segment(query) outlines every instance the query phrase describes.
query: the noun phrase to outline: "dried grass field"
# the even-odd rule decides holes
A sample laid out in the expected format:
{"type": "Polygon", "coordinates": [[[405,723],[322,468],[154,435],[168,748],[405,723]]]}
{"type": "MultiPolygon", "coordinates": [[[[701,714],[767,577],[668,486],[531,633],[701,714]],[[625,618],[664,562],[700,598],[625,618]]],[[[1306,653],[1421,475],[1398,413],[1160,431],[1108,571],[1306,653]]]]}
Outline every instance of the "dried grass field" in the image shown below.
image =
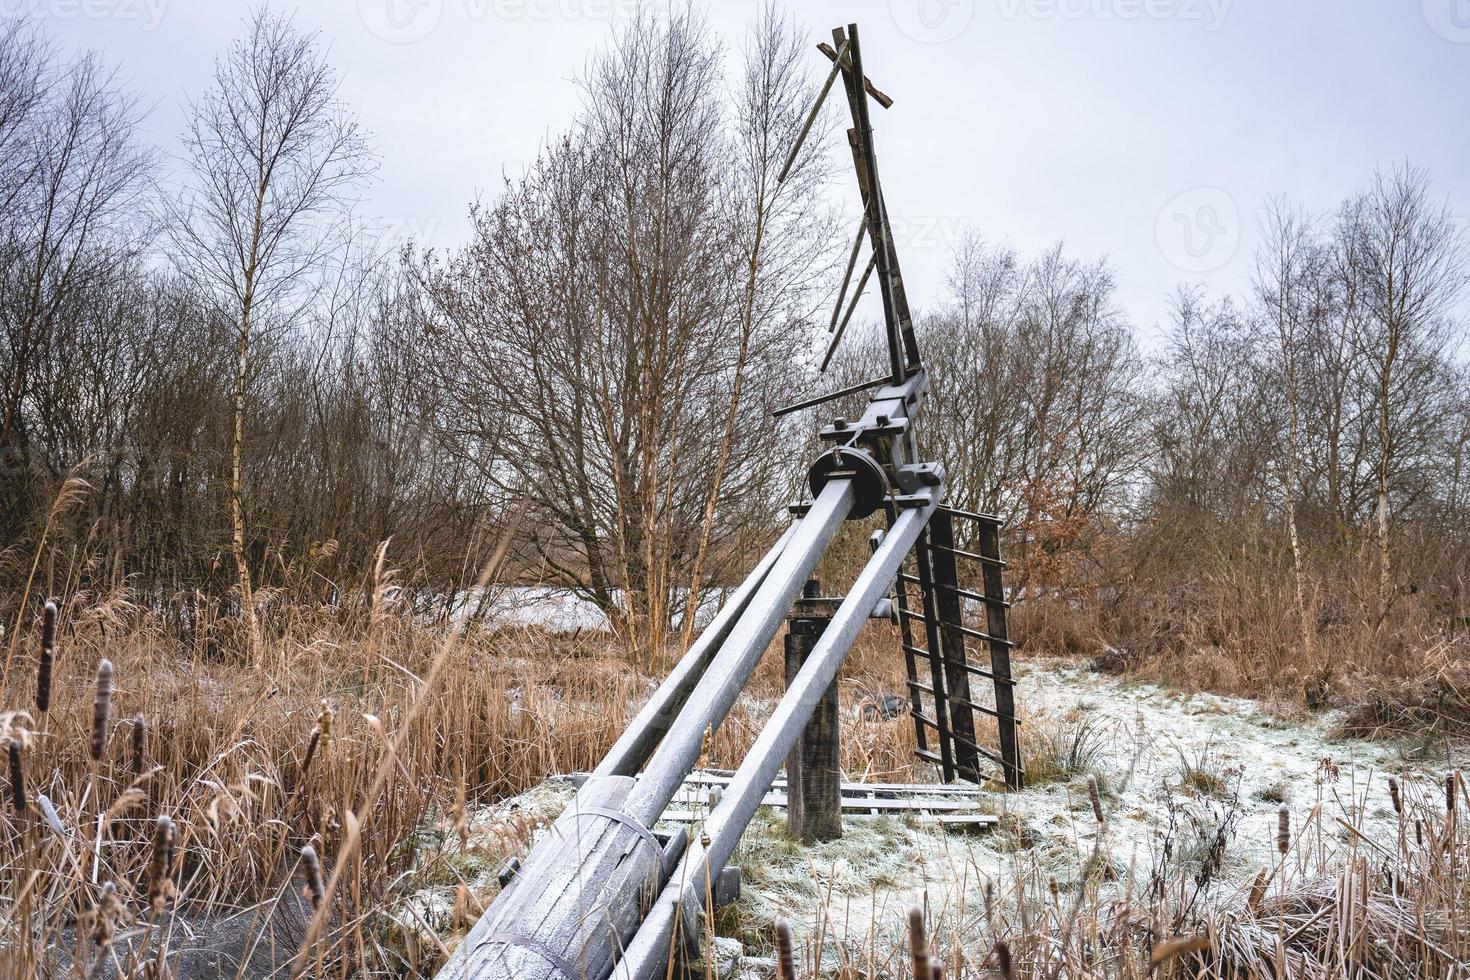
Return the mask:
{"type": "MultiPolygon", "coordinates": [[[[211,652],[209,621],[184,639],[125,596],[77,596],[60,610],[48,676],[42,674],[44,617],[33,616],[7,636],[3,726],[9,756],[0,907],[5,976],[427,976],[496,891],[499,862],[525,849],[566,798],[547,777],[590,769],[653,685],[602,635],[575,636],[483,626],[454,634],[416,623],[376,588],[352,603],[312,608],[264,595],[262,623],[272,637],[251,661],[211,652]]],[[[737,858],[748,877],[744,897],[709,926],[746,944],[720,974],[768,975],[778,916],[793,924],[798,976],[909,976],[905,909],[923,908],[934,958],[950,976],[1146,976],[1460,976],[1465,968],[1469,817],[1454,738],[1351,740],[1349,711],[1317,716],[1294,704],[1193,694],[1099,672],[1074,660],[1027,655],[1021,676],[1024,746],[1032,787],[992,799],[1002,824],[985,836],[941,835],[915,821],[887,820],[852,828],[844,841],[807,852],[785,838],[780,815],[761,816],[737,858]]],[[[865,718],[861,705],[903,684],[894,638],[873,625],[843,671],[844,769],[850,778],[889,782],[934,778],[913,760],[910,722],[865,718]]],[[[735,766],[780,690],[779,666],[771,656],[706,753],[708,766],[735,766]]]]}

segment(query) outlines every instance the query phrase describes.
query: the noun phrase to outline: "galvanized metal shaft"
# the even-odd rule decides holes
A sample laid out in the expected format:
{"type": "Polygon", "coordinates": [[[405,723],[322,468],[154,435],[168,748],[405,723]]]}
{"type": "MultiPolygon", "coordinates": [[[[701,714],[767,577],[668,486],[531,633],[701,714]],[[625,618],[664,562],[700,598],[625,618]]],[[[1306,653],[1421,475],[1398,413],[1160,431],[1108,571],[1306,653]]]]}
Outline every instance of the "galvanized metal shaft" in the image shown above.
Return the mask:
{"type": "Polygon", "coordinates": [[[649,735],[627,735],[529,855],[515,879],[468,934],[438,976],[443,980],[477,980],[605,978],[616,955],[637,930],[643,908],[665,881],[677,855],[658,846],[650,830],[697,761],[705,733],[722,722],[784,620],[785,614],[851,510],[854,493],[850,480],[829,481],[764,569],[758,567],[741,591],[749,597],[745,605],[707,631],[707,649],[680,663],[680,680],[661,687],[660,705],[639,717],[652,726],[649,735]],[[616,771],[631,764],[663,735],[638,782],[616,771]],[[669,724],[660,715],[671,708],[678,712],[669,724]],[[710,648],[718,650],[703,668],[710,648]]]}
{"type": "Polygon", "coordinates": [[[882,597],[933,511],[941,491],[936,487],[927,505],[903,511],[850,590],[705,823],[708,846],[693,842],[612,973],[619,980],[653,980],[664,975],[677,928],[695,929],[706,882],[715,880],[729,859],[781,765],[867,619],[876,601],[882,597]]]}
{"type": "Polygon", "coordinates": [[[727,600],[710,623],[641,709],[593,772],[593,776],[614,775],[634,775],[640,770],[701,678],[769,572],[796,533],[796,525],[792,524],[727,600]]]}
{"type": "Polygon", "coordinates": [[[705,734],[722,722],[781,626],[787,611],[816,567],[839,527],[847,519],[855,492],[850,480],[835,480],[826,485],[796,527],[796,533],[769,572],[673,724],[624,803],[625,812],[649,825],[659,818],[699,758],[705,734]]]}

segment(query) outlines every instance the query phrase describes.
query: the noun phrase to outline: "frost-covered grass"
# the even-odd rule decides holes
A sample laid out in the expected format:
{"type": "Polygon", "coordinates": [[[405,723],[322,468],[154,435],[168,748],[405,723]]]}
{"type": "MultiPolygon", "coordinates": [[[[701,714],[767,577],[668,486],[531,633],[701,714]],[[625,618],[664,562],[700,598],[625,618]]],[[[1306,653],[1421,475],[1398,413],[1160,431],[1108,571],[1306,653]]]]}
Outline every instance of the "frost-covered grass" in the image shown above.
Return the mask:
{"type": "MultiPolygon", "coordinates": [[[[1230,963],[1249,974],[1277,939],[1286,975],[1342,975],[1314,959],[1324,946],[1376,941],[1370,953],[1435,976],[1454,957],[1470,958],[1470,945],[1450,931],[1447,917],[1470,875],[1464,828],[1446,836],[1443,779],[1460,761],[1457,746],[1335,739],[1338,716],[1283,712],[1258,702],[1133,683],[1072,664],[1040,660],[1018,672],[1028,712],[1022,734],[1032,767],[1042,758],[1051,768],[1024,791],[987,798],[1001,822],[988,833],[945,833],[919,819],[848,820],[843,840],[803,848],[785,832],[784,812],[761,809],[734,858],[744,874],[741,899],[714,919],[715,932],[741,941],[749,955],[742,976],[766,975],[776,918],[789,921],[808,976],[820,966],[844,976],[903,976],[905,910],[925,909],[932,942],[953,976],[976,976],[998,940],[1007,942],[1021,974],[1049,961],[1067,975],[1082,975],[1087,956],[1101,975],[1143,975],[1153,946],[1179,932],[1210,938],[1202,950],[1181,946],[1170,969],[1230,963]],[[1329,916],[1358,916],[1359,938],[1322,935],[1318,925],[1329,916]],[[1385,940],[1377,932],[1396,915],[1420,923],[1385,940]],[[1105,821],[1097,823],[1088,794],[1088,777],[1095,778],[1105,821]],[[1337,909],[1342,888],[1358,888],[1356,906],[1337,909]],[[1287,852],[1279,852],[1282,804],[1288,814],[1287,852]],[[1399,784],[1400,813],[1388,790],[1389,775],[1399,784]],[[1418,954],[1401,945],[1423,929],[1418,954]],[[1460,885],[1442,876],[1458,860],[1460,885]],[[1384,893],[1391,874],[1402,894],[1384,893]],[[1273,932],[1272,921],[1296,924],[1273,932]]],[[[552,820],[557,809],[541,790],[514,805],[552,820]]],[[[474,823],[487,834],[501,833],[505,803],[474,823]]]]}

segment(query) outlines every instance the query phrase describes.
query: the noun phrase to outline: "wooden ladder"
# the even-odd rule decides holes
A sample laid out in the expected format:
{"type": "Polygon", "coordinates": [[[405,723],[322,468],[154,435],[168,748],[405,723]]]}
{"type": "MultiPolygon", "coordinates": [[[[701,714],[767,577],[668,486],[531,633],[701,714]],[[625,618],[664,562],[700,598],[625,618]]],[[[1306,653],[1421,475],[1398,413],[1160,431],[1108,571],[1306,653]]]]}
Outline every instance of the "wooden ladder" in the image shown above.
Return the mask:
{"type": "Polygon", "coordinates": [[[1006,785],[1014,790],[1024,786],[1024,771],[1020,756],[1014,695],[1003,576],[1005,564],[1000,555],[1000,519],[995,517],[941,506],[934,514],[898,576],[896,594],[902,647],[917,742],[916,756],[939,766],[946,782],[963,779],[977,784],[986,781],[982,760],[998,767],[1006,785]],[[997,720],[999,753],[977,743],[975,714],[981,713],[997,720]],[[989,649],[989,667],[972,663],[967,652],[967,638],[989,649]],[[976,699],[971,676],[990,680],[994,699],[986,704],[976,699]],[[965,623],[966,606],[984,608],[985,629],[981,630],[965,623]],[[980,590],[962,587],[959,574],[962,561],[972,576],[978,567],[980,590]],[[976,550],[958,547],[955,522],[964,522],[963,541],[976,550]]]}

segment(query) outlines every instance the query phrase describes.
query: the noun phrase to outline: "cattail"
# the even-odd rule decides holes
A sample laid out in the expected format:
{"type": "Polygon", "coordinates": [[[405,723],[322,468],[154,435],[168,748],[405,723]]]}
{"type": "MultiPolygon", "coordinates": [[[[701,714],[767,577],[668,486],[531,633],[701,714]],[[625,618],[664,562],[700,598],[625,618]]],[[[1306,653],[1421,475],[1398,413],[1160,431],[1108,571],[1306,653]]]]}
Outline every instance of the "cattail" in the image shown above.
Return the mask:
{"type": "Polygon", "coordinates": [[[778,980],[796,980],[794,961],[792,933],[788,922],[783,918],[778,917],[775,924],[777,955],[777,974],[778,980]]]}
{"type": "Polygon", "coordinates": [[[1446,810],[1448,814],[1452,815],[1456,812],[1457,792],[1457,786],[1459,774],[1458,769],[1446,775],[1444,785],[1446,805],[1446,810]]]}
{"type": "Polygon", "coordinates": [[[937,963],[933,963],[931,966],[931,970],[932,980],[942,980],[943,976],[943,969],[941,964],[937,963]]]}
{"type": "Polygon", "coordinates": [[[118,923],[128,918],[126,907],[117,892],[115,884],[109,881],[103,885],[97,903],[90,914],[91,939],[100,952],[111,947],[118,923]]]}
{"type": "Polygon", "coordinates": [[[913,975],[916,979],[931,976],[927,938],[925,932],[923,912],[920,907],[912,907],[908,914],[908,922],[911,950],[913,975]]]}
{"type": "Polygon", "coordinates": [[[17,815],[24,815],[28,807],[21,744],[18,739],[10,739],[8,746],[11,790],[13,806],[17,815]]]}
{"type": "Polygon", "coordinates": [[[320,730],[313,730],[310,736],[306,750],[304,754],[301,766],[301,778],[304,779],[310,768],[321,737],[320,730]]]}
{"type": "Polygon", "coordinates": [[[91,758],[99,763],[102,758],[107,741],[111,701],[113,690],[113,667],[110,660],[104,659],[98,665],[96,676],[96,688],[94,702],[91,748],[91,758]]]}
{"type": "Polygon", "coordinates": [[[1013,980],[1014,975],[1009,947],[1005,940],[996,941],[993,952],[997,971],[1004,980],[1013,980]]]}
{"type": "Polygon", "coordinates": [[[451,810],[452,822],[462,850],[467,850],[470,836],[470,827],[467,804],[467,789],[462,770],[457,783],[455,802],[451,810]]]}
{"type": "Polygon", "coordinates": [[[1388,776],[1388,786],[1391,803],[1396,814],[1401,817],[1403,816],[1403,805],[1398,781],[1394,776],[1388,776]]]}
{"type": "Polygon", "coordinates": [[[1251,884],[1247,906],[1250,911],[1255,912],[1258,908],[1264,896],[1269,879],[1268,871],[1262,867],[1256,875],[1251,884]]]}
{"type": "Polygon", "coordinates": [[[301,856],[306,888],[305,893],[310,901],[313,910],[319,909],[324,899],[324,891],[321,865],[315,848],[309,844],[302,847],[301,856]]]}
{"type": "Polygon", "coordinates": [[[58,608],[55,600],[48,600],[43,607],[42,636],[42,644],[43,650],[54,649],[58,616],[58,608]]]}
{"type": "Polygon", "coordinates": [[[332,735],[333,713],[326,698],[320,701],[321,709],[317,721],[317,728],[322,738],[330,741],[332,735]]]}
{"type": "Polygon", "coordinates": [[[456,887],[456,893],[453,916],[453,929],[463,928],[469,925],[468,908],[468,888],[464,883],[456,887]]]}
{"type": "Polygon", "coordinates": [[[1089,775],[1087,782],[1088,794],[1095,818],[1096,822],[1100,824],[1104,823],[1104,816],[1097,779],[1095,775],[1089,775]]]}
{"type": "Polygon", "coordinates": [[[1291,839],[1290,822],[1290,809],[1288,803],[1282,802],[1278,809],[1278,817],[1276,843],[1278,852],[1284,856],[1289,852],[1291,839]]]}
{"type": "Polygon", "coordinates": [[[37,673],[37,684],[36,703],[38,712],[43,713],[49,710],[54,662],[54,654],[57,614],[57,607],[54,601],[49,601],[44,605],[42,632],[42,640],[37,673]]]}
{"type": "Polygon", "coordinates": [[[704,770],[708,768],[710,760],[711,747],[714,735],[714,727],[710,726],[704,731],[701,741],[700,754],[695,767],[700,770],[704,770]]]}
{"type": "Polygon", "coordinates": [[[135,775],[141,775],[144,771],[146,763],[146,725],[144,716],[140,713],[134,716],[131,727],[132,745],[132,767],[135,775]]]}
{"type": "Polygon", "coordinates": [[[150,906],[155,914],[162,912],[173,892],[172,873],[175,824],[167,815],[160,815],[156,822],[148,873],[148,898],[150,906]]]}

